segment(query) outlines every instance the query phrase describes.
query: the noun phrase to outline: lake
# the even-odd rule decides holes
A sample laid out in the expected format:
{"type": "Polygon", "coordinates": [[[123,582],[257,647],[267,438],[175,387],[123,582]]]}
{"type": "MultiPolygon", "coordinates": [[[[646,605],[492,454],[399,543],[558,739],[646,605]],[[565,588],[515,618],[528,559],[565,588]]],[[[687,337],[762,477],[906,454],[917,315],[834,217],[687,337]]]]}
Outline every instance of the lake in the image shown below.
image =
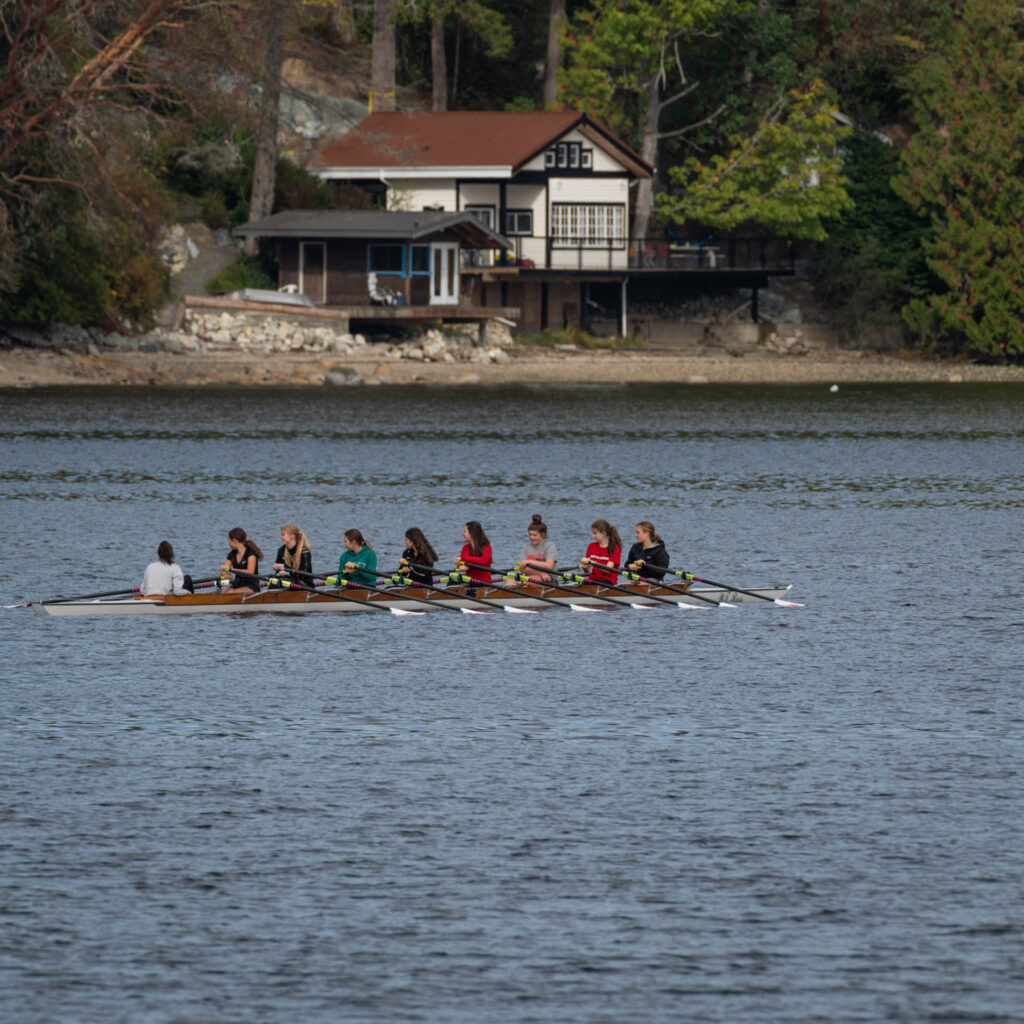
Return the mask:
{"type": "Polygon", "coordinates": [[[565,565],[584,553],[592,520],[606,517],[628,538],[636,521],[652,519],[678,567],[739,587],[795,584],[791,597],[806,606],[466,616],[347,615],[88,619],[46,619],[25,609],[0,611],[0,1018],[8,1024],[72,1022],[617,1022],[996,1022],[1024,1020],[1024,746],[1021,523],[1024,506],[1023,385],[674,386],[297,390],[54,389],[0,392],[0,603],[136,586],[160,539],[171,540],[184,571],[206,577],[225,559],[227,529],[240,525],[272,557],[281,524],[296,523],[309,535],[318,572],[335,568],[345,529],[359,527],[389,567],[398,561],[406,528],[420,526],[449,565],[467,519],[482,521],[502,567],[515,561],[532,513],[542,513],[565,565]]]}

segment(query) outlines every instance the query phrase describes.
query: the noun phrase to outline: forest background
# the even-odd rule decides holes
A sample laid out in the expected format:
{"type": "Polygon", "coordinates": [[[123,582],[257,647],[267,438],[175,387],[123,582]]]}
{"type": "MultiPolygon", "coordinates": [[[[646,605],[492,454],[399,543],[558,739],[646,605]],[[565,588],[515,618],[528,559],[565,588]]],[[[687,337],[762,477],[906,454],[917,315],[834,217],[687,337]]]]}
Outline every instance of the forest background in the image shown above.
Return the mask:
{"type": "MultiPolygon", "coordinates": [[[[157,249],[168,224],[199,219],[226,230],[281,208],[357,206],[365,200],[353,190],[330,188],[301,168],[307,154],[279,152],[282,67],[298,57],[342,96],[372,102],[375,109],[584,109],[607,125],[658,169],[637,191],[633,237],[675,234],[698,239],[733,230],[804,240],[817,295],[850,337],[900,323],[909,345],[997,363],[1024,359],[1024,10],[1014,0],[365,0],[0,0],[0,322],[97,324],[111,330],[147,327],[168,299],[168,270],[157,249]]],[[[220,285],[263,284],[266,258],[252,253],[227,272],[220,285]]]]}

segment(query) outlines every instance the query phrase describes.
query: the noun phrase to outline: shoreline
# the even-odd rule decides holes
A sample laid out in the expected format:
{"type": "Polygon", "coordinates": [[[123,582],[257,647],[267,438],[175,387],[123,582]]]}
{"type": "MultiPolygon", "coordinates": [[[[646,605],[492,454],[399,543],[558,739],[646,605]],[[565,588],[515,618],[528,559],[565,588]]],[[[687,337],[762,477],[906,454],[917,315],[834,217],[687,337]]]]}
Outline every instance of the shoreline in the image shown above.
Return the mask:
{"type": "Polygon", "coordinates": [[[1024,367],[979,365],[919,357],[915,354],[894,354],[844,350],[819,350],[798,354],[750,352],[736,357],[720,350],[656,351],[635,349],[566,351],[523,347],[509,349],[509,361],[501,364],[453,363],[301,353],[218,352],[204,355],[155,352],[100,351],[93,354],[64,349],[25,348],[0,349],[0,388],[27,389],[58,386],[321,387],[366,385],[441,386],[532,384],[610,384],[649,383],[722,384],[986,383],[1024,382],[1024,367]]]}

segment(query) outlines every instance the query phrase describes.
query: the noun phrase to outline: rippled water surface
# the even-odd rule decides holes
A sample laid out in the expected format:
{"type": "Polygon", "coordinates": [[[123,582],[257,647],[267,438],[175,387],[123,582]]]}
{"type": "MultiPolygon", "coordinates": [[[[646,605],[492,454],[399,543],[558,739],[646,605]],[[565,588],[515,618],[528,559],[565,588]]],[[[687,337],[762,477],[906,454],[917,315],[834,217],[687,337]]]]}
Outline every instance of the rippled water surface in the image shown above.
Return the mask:
{"type": "Polygon", "coordinates": [[[1024,846],[1021,529],[1024,518],[1024,387],[953,386],[742,387],[297,391],[45,391],[0,393],[0,603],[136,585],[159,540],[170,538],[186,571],[207,576],[224,559],[226,530],[239,524],[270,553],[282,523],[296,522],[310,535],[317,569],[334,567],[345,528],[360,527],[388,566],[398,558],[405,528],[421,525],[446,562],[456,553],[464,520],[482,520],[502,565],[514,561],[532,513],[542,512],[565,563],[583,552],[597,516],[627,528],[652,518],[678,566],[736,586],[788,584],[806,607],[466,616],[337,615],[53,620],[23,609],[0,611],[0,1020],[7,1022],[730,1022],[1024,1021],[1024,846]]]}

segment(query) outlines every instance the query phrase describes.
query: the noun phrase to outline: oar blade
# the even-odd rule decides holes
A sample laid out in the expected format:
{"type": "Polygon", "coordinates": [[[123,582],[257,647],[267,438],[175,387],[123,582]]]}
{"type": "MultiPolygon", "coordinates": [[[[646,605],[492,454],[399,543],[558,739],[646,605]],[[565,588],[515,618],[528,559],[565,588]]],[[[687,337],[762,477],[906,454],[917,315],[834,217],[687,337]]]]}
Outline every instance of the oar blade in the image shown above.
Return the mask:
{"type": "Polygon", "coordinates": [[[774,602],[777,606],[791,608],[801,608],[806,606],[802,603],[790,602],[779,599],[775,599],[774,602]]]}
{"type": "Polygon", "coordinates": [[[516,614],[537,614],[536,609],[521,608],[505,605],[503,607],[505,612],[516,614]]]}
{"type": "Polygon", "coordinates": [[[476,615],[488,615],[491,613],[489,611],[481,609],[477,609],[467,608],[464,607],[459,609],[463,614],[476,615]]]}
{"type": "Polygon", "coordinates": [[[393,607],[389,609],[391,613],[396,616],[419,616],[427,613],[424,612],[415,611],[393,607]]]}

